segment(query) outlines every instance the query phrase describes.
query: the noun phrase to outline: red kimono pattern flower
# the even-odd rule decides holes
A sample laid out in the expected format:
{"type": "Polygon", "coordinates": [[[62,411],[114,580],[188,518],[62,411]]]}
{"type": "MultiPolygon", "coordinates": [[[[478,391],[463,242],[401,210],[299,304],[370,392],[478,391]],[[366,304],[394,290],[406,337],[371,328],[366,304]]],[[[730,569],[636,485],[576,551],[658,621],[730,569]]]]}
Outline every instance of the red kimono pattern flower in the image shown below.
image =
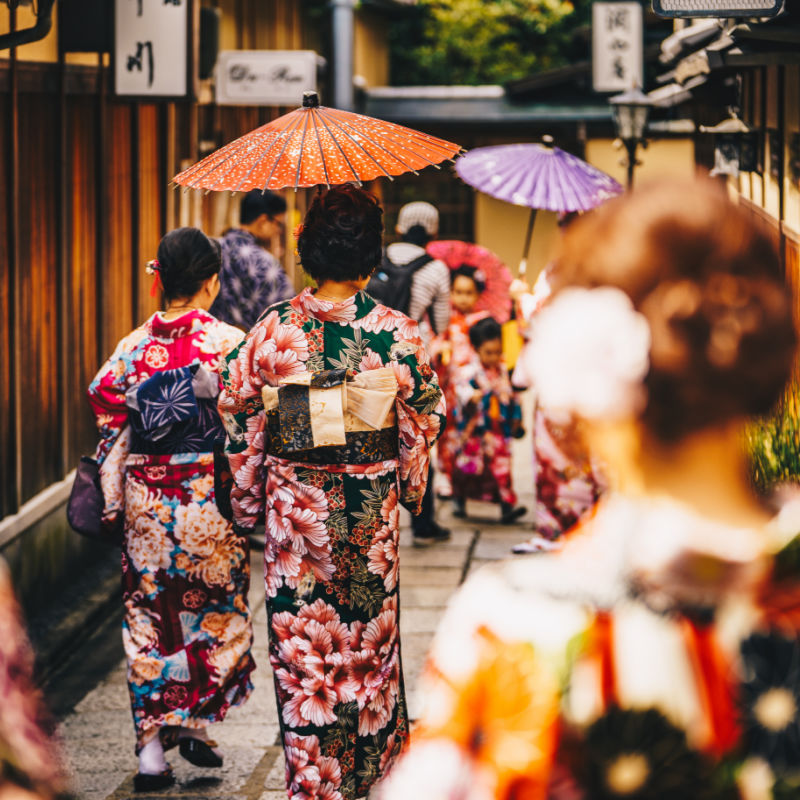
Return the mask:
{"type": "Polygon", "coordinates": [[[229,434],[228,452],[235,484],[232,500],[236,522],[246,529],[263,522],[266,531],[265,576],[272,660],[287,769],[287,793],[292,800],[315,797],[347,800],[364,796],[391,765],[407,737],[408,721],[402,680],[398,604],[398,543],[399,503],[417,511],[426,487],[430,449],[444,421],[444,402],[415,322],[359,293],[339,304],[319,300],[307,289],[291,301],[272,306],[229,358],[219,405],[229,434]],[[265,385],[276,386],[282,376],[305,371],[376,369],[391,366],[398,381],[396,450],[373,463],[316,464],[282,458],[267,452],[266,414],[260,392],[265,385]]]}
{"type": "MultiPolygon", "coordinates": [[[[224,434],[214,399],[192,399],[188,418],[174,424],[159,439],[128,424],[133,412],[126,402],[126,393],[148,380],[197,365],[216,376],[224,358],[241,339],[242,333],[202,311],[192,311],[168,322],[157,314],[123,340],[89,387],[89,398],[101,434],[97,457],[102,463],[124,431],[129,440],[130,455],[113,463],[122,476],[124,500],[107,498],[114,512],[124,514],[124,539],[122,553],[124,601],[123,641],[128,662],[128,684],[137,736],[137,750],[154,729],[174,725],[197,728],[224,718],[229,708],[245,702],[252,689],[251,620],[247,599],[249,580],[248,543],[218,511],[214,496],[213,439],[224,434]]],[[[181,384],[181,401],[194,390],[187,384],[181,384]]]]}

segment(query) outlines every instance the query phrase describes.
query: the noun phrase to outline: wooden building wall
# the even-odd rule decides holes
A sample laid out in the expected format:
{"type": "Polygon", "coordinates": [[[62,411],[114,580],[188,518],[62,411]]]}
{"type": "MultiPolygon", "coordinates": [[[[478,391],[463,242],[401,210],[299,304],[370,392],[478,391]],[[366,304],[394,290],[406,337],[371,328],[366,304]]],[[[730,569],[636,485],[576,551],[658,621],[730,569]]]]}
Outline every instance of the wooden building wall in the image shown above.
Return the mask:
{"type": "MultiPolygon", "coordinates": [[[[39,61],[18,60],[15,51],[0,53],[0,249],[0,337],[4,344],[0,367],[0,520],[74,468],[80,456],[93,450],[96,439],[84,392],[102,361],[109,356],[118,340],[157,309],[157,299],[149,296],[150,280],[143,268],[154,255],[161,235],[184,220],[203,226],[211,236],[219,234],[217,204],[230,202],[226,196],[193,197],[169,189],[169,179],[184,165],[197,159],[201,140],[220,145],[281,114],[285,109],[202,106],[188,102],[124,102],[111,95],[108,56],[93,56],[94,67],[62,55],[46,60],[57,49],[46,41],[38,44],[39,61]]],[[[303,44],[299,6],[294,0],[218,0],[223,16],[223,47],[298,48],[303,44]]],[[[12,10],[9,17],[11,30],[17,24],[12,10]]]]}

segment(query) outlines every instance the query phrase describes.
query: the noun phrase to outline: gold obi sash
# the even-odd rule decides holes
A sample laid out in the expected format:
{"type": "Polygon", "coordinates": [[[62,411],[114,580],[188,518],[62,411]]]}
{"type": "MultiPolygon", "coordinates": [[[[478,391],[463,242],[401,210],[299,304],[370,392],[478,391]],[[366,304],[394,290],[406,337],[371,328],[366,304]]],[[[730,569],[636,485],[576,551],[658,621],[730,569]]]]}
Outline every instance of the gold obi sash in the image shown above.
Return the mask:
{"type": "Polygon", "coordinates": [[[314,373],[306,372],[282,378],[278,387],[267,386],[262,389],[262,398],[267,415],[268,453],[282,457],[317,463],[368,463],[396,458],[398,450],[395,406],[398,384],[391,368],[382,368],[353,374],[345,370],[328,370],[314,373]]]}

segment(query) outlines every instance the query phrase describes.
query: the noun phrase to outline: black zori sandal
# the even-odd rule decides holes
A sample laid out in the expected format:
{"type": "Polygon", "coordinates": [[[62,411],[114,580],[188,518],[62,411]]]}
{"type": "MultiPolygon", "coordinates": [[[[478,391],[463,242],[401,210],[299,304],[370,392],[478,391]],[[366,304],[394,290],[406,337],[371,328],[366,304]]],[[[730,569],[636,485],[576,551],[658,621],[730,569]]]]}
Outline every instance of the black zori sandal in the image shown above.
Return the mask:
{"type": "Polygon", "coordinates": [[[223,758],[212,750],[218,744],[212,740],[206,741],[190,737],[180,738],[179,745],[179,752],[181,756],[195,766],[209,768],[220,768],[223,764],[223,758]]]}
{"type": "Polygon", "coordinates": [[[154,774],[144,773],[137,773],[134,777],[134,788],[136,792],[149,792],[158,791],[170,787],[175,784],[176,780],[171,767],[169,767],[161,773],[154,774]]]}

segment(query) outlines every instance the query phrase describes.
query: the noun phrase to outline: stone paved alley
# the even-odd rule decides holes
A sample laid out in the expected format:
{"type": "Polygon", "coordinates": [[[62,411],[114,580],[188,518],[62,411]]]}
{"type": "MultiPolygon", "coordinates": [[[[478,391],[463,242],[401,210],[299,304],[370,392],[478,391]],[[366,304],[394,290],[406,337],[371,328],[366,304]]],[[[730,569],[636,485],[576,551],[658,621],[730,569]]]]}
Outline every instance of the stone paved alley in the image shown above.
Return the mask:
{"type": "MultiPolygon", "coordinates": [[[[219,770],[200,770],[186,763],[174,750],[167,754],[177,776],[176,786],[156,795],[133,794],[133,778],[137,765],[125,676],[125,663],[121,660],[107,676],[89,690],[62,721],[60,727],[76,794],[83,800],[122,800],[153,797],[201,798],[211,800],[285,800],[283,755],[278,743],[278,726],[272,676],[267,655],[266,615],[260,553],[253,553],[253,577],[250,599],[254,610],[256,671],[254,675],[255,691],[245,706],[232,710],[224,723],[209,729],[225,754],[225,766],[219,770]]],[[[403,664],[411,718],[415,719],[419,712],[418,686],[426,652],[450,596],[469,573],[490,561],[508,557],[511,546],[529,536],[532,492],[530,436],[515,443],[515,486],[530,514],[515,526],[499,526],[497,507],[470,503],[470,520],[453,520],[448,502],[439,504],[438,520],[454,531],[450,542],[425,548],[413,548],[407,514],[401,529],[400,581],[403,664]]],[[[108,634],[120,636],[118,629],[108,634]]]]}

